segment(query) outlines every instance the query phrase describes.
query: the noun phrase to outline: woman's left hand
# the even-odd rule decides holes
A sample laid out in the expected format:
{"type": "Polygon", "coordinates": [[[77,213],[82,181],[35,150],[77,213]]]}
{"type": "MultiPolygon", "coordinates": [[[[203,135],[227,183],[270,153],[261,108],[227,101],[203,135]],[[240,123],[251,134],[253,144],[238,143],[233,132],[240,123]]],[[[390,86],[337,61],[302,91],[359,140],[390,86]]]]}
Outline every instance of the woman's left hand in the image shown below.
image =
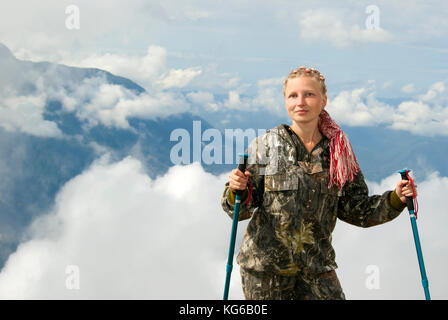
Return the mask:
{"type": "MultiPolygon", "coordinates": [[[[406,203],[406,197],[413,197],[413,192],[410,181],[408,180],[401,180],[401,181],[397,183],[395,191],[397,195],[403,203],[406,203]]],[[[417,186],[418,185],[414,184],[415,190],[415,196],[417,196],[417,186]]]]}

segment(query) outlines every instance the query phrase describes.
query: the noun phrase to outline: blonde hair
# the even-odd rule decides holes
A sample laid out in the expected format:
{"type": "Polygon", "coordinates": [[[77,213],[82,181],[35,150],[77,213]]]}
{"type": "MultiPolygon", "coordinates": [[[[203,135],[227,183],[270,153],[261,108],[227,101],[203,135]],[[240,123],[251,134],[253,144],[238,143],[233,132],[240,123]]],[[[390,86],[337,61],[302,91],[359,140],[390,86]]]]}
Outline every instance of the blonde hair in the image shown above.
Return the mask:
{"type": "Polygon", "coordinates": [[[297,78],[303,76],[311,77],[316,79],[321,85],[321,91],[323,95],[326,95],[327,89],[325,83],[325,79],[321,73],[317,70],[313,68],[307,68],[303,66],[300,66],[299,68],[291,70],[291,71],[287,77],[284,81],[283,88],[283,95],[285,95],[285,93],[287,85],[289,79],[297,78]]]}

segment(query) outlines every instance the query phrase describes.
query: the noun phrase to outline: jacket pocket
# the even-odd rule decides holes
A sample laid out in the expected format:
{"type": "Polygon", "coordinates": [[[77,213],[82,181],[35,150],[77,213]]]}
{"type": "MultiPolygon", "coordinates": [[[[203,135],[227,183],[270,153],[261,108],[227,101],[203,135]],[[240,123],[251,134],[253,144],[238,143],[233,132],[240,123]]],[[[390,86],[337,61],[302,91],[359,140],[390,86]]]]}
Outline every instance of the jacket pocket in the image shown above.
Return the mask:
{"type": "Polygon", "coordinates": [[[265,190],[266,192],[273,191],[280,191],[297,190],[298,188],[298,177],[294,175],[282,174],[278,174],[274,175],[266,175],[265,178],[265,190]]]}
{"type": "Polygon", "coordinates": [[[282,212],[295,212],[295,205],[298,192],[299,184],[299,180],[296,175],[280,174],[274,175],[265,175],[265,190],[263,202],[265,208],[270,214],[278,215],[282,212]]]}

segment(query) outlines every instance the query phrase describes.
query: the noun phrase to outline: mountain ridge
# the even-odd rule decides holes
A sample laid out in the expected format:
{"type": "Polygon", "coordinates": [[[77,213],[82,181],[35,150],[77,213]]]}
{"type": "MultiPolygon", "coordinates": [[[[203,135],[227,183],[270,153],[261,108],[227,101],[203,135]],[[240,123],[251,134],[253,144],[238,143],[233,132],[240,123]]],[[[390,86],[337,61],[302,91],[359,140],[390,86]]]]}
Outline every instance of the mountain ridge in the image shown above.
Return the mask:
{"type": "MultiPolygon", "coordinates": [[[[42,116],[44,120],[54,122],[62,133],[62,137],[51,137],[39,136],[20,131],[8,131],[0,125],[0,173],[2,177],[0,184],[0,268],[4,264],[9,254],[13,252],[21,240],[24,232],[29,224],[38,216],[47,213],[54,204],[55,196],[66,182],[81,173],[96,159],[105,152],[110,154],[112,160],[119,160],[131,154],[143,162],[148,175],[153,179],[165,173],[174,164],[169,161],[171,147],[178,142],[170,140],[170,133],[177,128],[185,128],[190,131],[193,121],[201,121],[204,129],[211,128],[210,124],[199,116],[186,112],[162,118],[146,119],[131,117],[127,119],[132,130],[109,127],[101,123],[91,126],[84,126],[83,120],[79,119],[74,110],[70,111],[62,107],[62,101],[54,98],[46,100],[42,116]]],[[[15,58],[7,47],[0,43],[0,68],[3,72],[0,76],[0,86],[21,96],[33,95],[36,90],[36,81],[43,81],[52,85],[54,90],[66,90],[68,82],[71,86],[81,85],[84,80],[95,77],[104,77],[105,83],[117,85],[132,91],[138,96],[146,92],[144,88],[131,80],[97,68],[80,68],[46,62],[23,61],[15,58]],[[55,74],[58,81],[54,81],[55,74]]]]}

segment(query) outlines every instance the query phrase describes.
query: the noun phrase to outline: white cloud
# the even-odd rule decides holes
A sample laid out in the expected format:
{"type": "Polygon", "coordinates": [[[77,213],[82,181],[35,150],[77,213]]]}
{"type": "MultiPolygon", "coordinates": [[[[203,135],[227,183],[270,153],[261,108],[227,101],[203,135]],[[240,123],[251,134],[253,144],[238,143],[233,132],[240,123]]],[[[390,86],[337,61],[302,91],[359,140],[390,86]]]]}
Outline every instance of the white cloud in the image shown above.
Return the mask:
{"type": "Polygon", "coordinates": [[[102,55],[94,54],[81,59],[71,56],[67,56],[63,61],[67,64],[80,67],[93,67],[108,71],[114,74],[128,78],[136,82],[149,90],[153,88],[157,90],[172,88],[183,88],[195,78],[202,73],[201,67],[192,67],[184,69],[168,69],[166,62],[167,58],[167,50],[163,47],[154,45],[150,45],[147,50],[146,54],[142,56],[131,56],[123,54],[118,54],[106,53],[102,55]]]}
{"type": "Polygon", "coordinates": [[[86,78],[80,83],[72,84],[66,89],[55,90],[47,88],[41,90],[47,90],[52,98],[57,99],[61,102],[64,110],[70,112],[75,112],[76,116],[88,126],[94,126],[100,123],[109,127],[115,127],[125,129],[131,129],[127,119],[130,117],[135,117],[147,119],[153,119],[157,117],[165,117],[170,115],[188,111],[190,110],[190,105],[183,95],[171,92],[159,91],[155,91],[150,93],[146,92],[138,94],[119,85],[109,84],[104,77],[97,77],[93,78],[86,78]]]}
{"type": "Polygon", "coordinates": [[[46,102],[46,96],[44,93],[32,95],[21,95],[14,92],[8,92],[4,91],[0,93],[0,126],[6,130],[12,132],[20,132],[43,137],[62,137],[62,133],[59,129],[56,123],[44,119],[43,114],[46,102]]]}
{"type": "Polygon", "coordinates": [[[228,99],[224,102],[224,106],[230,109],[234,109],[241,110],[249,111],[250,109],[250,102],[247,98],[243,98],[243,100],[240,96],[240,93],[234,90],[230,90],[228,93],[228,99]]]}
{"type": "Polygon", "coordinates": [[[393,39],[392,35],[387,31],[380,27],[376,29],[368,29],[364,26],[360,26],[354,22],[353,14],[349,14],[349,10],[340,10],[333,8],[331,9],[310,9],[301,13],[298,19],[300,27],[300,37],[305,40],[320,41],[330,41],[335,47],[347,47],[361,43],[376,42],[386,42],[393,39]]]}
{"type": "Polygon", "coordinates": [[[169,71],[167,75],[163,78],[156,82],[161,86],[162,89],[173,88],[183,88],[195,78],[203,72],[200,68],[188,68],[184,70],[180,69],[174,69],[169,71]]]}
{"type": "Polygon", "coordinates": [[[285,112],[284,105],[284,101],[282,91],[282,85],[283,79],[279,78],[270,78],[257,81],[256,88],[256,93],[252,95],[249,94],[241,95],[253,85],[247,84],[239,86],[238,89],[228,91],[228,97],[222,104],[223,107],[234,110],[253,112],[265,112],[277,115],[280,113],[285,112]]]}
{"type": "MultiPolygon", "coordinates": [[[[64,185],[56,197],[55,206],[50,213],[37,219],[30,230],[28,240],[22,243],[10,257],[0,275],[0,298],[6,299],[218,299],[222,297],[231,221],[221,209],[219,202],[227,175],[215,176],[205,172],[198,163],[174,167],[164,176],[152,181],[144,172],[140,162],[130,157],[114,164],[104,157],[95,162],[90,168],[64,185]],[[66,267],[72,265],[79,267],[79,289],[68,290],[66,284],[74,274],[66,273],[66,267]]],[[[409,220],[405,211],[395,220],[385,225],[368,229],[357,228],[339,221],[336,227],[333,240],[339,266],[337,271],[348,299],[422,299],[423,295],[409,220]],[[368,265],[377,265],[380,272],[380,290],[368,290],[365,285],[367,275],[365,271],[368,265]]],[[[418,183],[420,210],[418,224],[431,292],[434,299],[447,299],[445,288],[448,284],[443,266],[447,263],[448,244],[442,236],[448,219],[444,211],[443,192],[448,186],[448,178],[434,173],[418,183]]],[[[371,192],[381,193],[394,187],[399,178],[398,174],[378,183],[368,182],[371,192]]],[[[239,269],[235,263],[230,293],[231,299],[243,299],[239,269]]],[[[236,253],[248,222],[241,222],[239,229],[236,253]]]]}
{"type": "Polygon", "coordinates": [[[189,100],[190,100],[194,108],[198,105],[204,107],[206,110],[214,112],[215,111],[219,111],[220,107],[215,101],[214,96],[212,93],[204,91],[193,91],[187,94],[188,101],[189,100]]]}
{"type": "Polygon", "coordinates": [[[284,101],[283,92],[283,78],[272,78],[270,79],[262,79],[257,82],[257,93],[252,102],[253,106],[257,108],[263,109],[267,112],[274,114],[278,114],[285,113],[284,101]]]}
{"type": "Polygon", "coordinates": [[[385,82],[381,85],[382,90],[383,89],[384,89],[388,88],[392,86],[394,82],[393,80],[389,80],[385,82]]]}
{"type": "Polygon", "coordinates": [[[199,91],[201,92],[191,92],[187,94],[187,97],[192,100],[192,102],[198,103],[201,104],[211,103],[214,102],[214,97],[212,93],[203,91],[199,91]]]}
{"type": "Polygon", "coordinates": [[[262,79],[257,81],[257,85],[261,88],[274,86],[276,87],[280,86],[281,87],[283,86],[284,78],[271,78],[269,79],[262,79]]]}
{"type": "Polygon", "coordinates": [[[421,100],[426,101],[433,101],[437,99],[444,98],[444,102],[448,102],[448,100],[445,95],[442,94],[445,92],[445,87],[444,82],[440,81],[431,85],[427,92],[423,95],[421,96],[421,100]]]}
{"type": "Polygon", "coordinates": [[[419,97],[417,101],[408,101],[402,102],[392,116],[393,122],[391,125],[392,128],[397,129],[406,130],[418,135],[436,136],[439,135],[448,135],[448,99],[444,93],[445,87],[443,82],[437,82],[430,86],[427,92],[419,97]]]}
{"type": "Polygon", "coordinates": [[[401,91],[408,94],[412,93],[416,90],[413,83],[411,83],[406,85],[401,88],[401,91]]]}
{"type": "Polygon", "coordinates": [[[328,99],[326,108],[336,121],[351,126],[372,126],[380,124],[388,120],[393,111],[392,107],[375,99],[375,92],[370,88],[359,88],[351,91],[342,91],[333,99],[328,99]]]}
{"type": "MultiPolygon", "coordinates": [[[[107,158],[100,159],[89,169],[66,184],[57,195],[55,207],[52,212],[37,219],[30,231],[30,239],[20,245],[16,252],[11,255],[0,275],[0,296],[4,299],[51,299],[115,299],[221,299],[223,290],[228,243],[231,221],[218,205],[226,175],[217,177],[207,173],[197,164],[173,168],[164,176],[152,181],[143,171],[140,162],[130,157],[116,163],[109,163],[107,158]],[[68,290],[65,283],[70,280],[71,274],[66,274],[66,267],[72,265],[78,266],[80,290],[68,290]]],[[[238,267],[232,273],[231,297],[238,299],[242,298],[238,267]]]]}
{"type": "Polygon", "coordinates": [[[415,100],[404,101],[395,107],[382,102],[376,99],[376,91],[373,85],[366,88],[358,88],[351,91],[342,91],[334,99],[328,99],[327,110],[333,116],[335,120],[343,124],[351,126],[365,126],[386,125],[393,129],[409,131],[415,134],[429,136],[448,135],[448,100],[444,94],[445,87],[443,82],[438,82],[430,86],[426,93],[420,96],[415,100]]]}
{"type": "Polygon", "coordinates": [[[93,67],[108,71],[114,74],[122,76],[131,79],[144,86],[151,89],[151,83],[159,77],[166,70],[166,49],[160,46],[150,45],[147,49],[146,54],[142,56],[131,56],[120,54],[106,53],[102,55],[97,54],[93,54],[76,61],[76,57],[68,56],[62,61],[65,63],[73,66],[84,67],[93,67]]]}
{"type": "MultiPolygon", "coordinates": [[[[409,216],[406,208],[394,221],[378,226],[366,229],[358,228],[339,221],[334,232],[333,243],[337,254],[336,259],[339,266],[338,275],[348,299],[424,299],[422,284],[409,216]],[[368,289],[365,284],[369,275],[366,270],[369,265],[377,266],[379,270],[379,289],[368,289]]],[[[417,222],[425,265],[429,283],[429,288],[433,299],[446,299],[448,294],[445,288],[448,283],[443,266],[447,263],[448,259],[447,251],[448,243],[444,237],[444,227],[448,222],[448,218],[444,211],[444,207],[442,191],[448,187],[448,177],[441,177],[436,171],[426,177],[424,181],[417,181],[418,189],[419,212],[417,222]]],[[[381,194],[386,190],[392,190],[400,179],[400,175],[396,174],[382,180],[380,183],[368,182],[370,194],[381,194]]]]}

